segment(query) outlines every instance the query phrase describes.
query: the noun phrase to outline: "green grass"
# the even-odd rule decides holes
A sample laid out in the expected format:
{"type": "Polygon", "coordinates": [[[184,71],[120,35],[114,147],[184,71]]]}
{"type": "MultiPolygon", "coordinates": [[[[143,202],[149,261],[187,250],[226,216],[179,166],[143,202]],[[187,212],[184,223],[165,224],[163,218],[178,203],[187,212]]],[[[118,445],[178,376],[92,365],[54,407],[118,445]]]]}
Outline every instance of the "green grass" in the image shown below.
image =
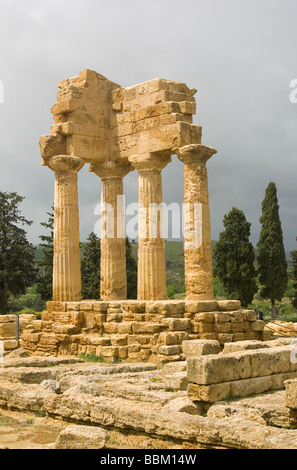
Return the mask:
{"type": "Polygon", "coordinates": [[[96,354],[92,353],[88,354],[81,354],[80,353],[79,358],[81,358],[88,362],[100,362],[100,363],[104,362],[104,358],[101,356],[97,356],[96,354]]]}

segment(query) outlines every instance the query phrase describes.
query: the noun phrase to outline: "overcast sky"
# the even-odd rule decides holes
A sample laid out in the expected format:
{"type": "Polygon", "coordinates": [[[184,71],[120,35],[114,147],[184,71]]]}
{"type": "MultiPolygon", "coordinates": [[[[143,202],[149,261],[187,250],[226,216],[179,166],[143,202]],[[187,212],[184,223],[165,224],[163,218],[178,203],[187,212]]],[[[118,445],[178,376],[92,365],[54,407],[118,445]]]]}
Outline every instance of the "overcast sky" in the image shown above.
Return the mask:
{"type": "MultiPolygon", "coordinates": [[[[34,222],[28,230],[28,239],[36,245],[39,241],[39,235],[44,232],[40,224],[47,216],[54,199],[54,174],[46,167],[42,167],[39,146],[40,135],[49,134],[53,119],[49,109],[56,102],[57,84],[60,80],[77,75],[85,68],[92,69],[124,87],[159,77],[185,83],[191,88],[196,88],[197,113],[193,122],[203,127],[202,143],[217,148],[217,154],[208,162],[212,239],[216,240],[223,229],[222,218],[235,206],[243,210],[251,225],[251,240],[255,246],[259,238],[261,207],[267,185],[273,180],[276,184],[286,251],[297,249],[297,104],[290,102],[290,82],[297,77],[297,30],[296,26],[297,0],[82,0],[0,0],[0,79],[4,87],[4,103],[0,103],[1,134],[0,139],[1,168],[0,173],[0,191],[15,191],[25,198],[21,206],[22,213],[34,222]]],[[[101,183],[97,176],[87,172],[87,164],[79,174],[79,197],[82,242],[93,229],[96,221],[94,210],[100,199],[101,183]]],[[[165,202],[183,202],[183,166],[175,156],[163,172],[163,196],[165,202]]],[[[126,204],[137,201],[137,173],[133,172],[125,177],[126,204]]]]}

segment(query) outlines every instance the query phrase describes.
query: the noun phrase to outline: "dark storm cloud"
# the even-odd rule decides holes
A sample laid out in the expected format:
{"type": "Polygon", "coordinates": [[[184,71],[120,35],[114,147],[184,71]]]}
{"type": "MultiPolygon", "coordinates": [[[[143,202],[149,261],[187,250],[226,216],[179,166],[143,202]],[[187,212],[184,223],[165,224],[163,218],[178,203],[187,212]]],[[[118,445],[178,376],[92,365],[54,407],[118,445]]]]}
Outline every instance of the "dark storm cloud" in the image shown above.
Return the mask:
{"type": "MultiPolygon", "coordinates": [[[[174,0],[94,0],[32,1],[1,0],[0,5],[0,27],[1,57],[0,78],[4,85],[4,103],[0,105],[1,134],[0,139],[1,160],[0,187],[1,191],[16,191],[25,197],[22,207],[25,216],[35,222],[28,232],[29,238],[36,244],[41,231],[40,222],[47,219],[46,213],[53,203],[54,177],[49,169],[40,166],[39,136],[48,133],[53,122],[50,109],[55,102],[58,81],[76,75],[84,68],[93,69],[124,87],[159,77],[184,82],[191,88],[196,88],[197,112],[193,122],[203,127],[203,143],[215,147],[219,152],[208,161],[212,238],[217,239],[222,228],[222,217],[235,206],[243,210],[251,224],[252,242],[257,243],[260,229],[259,219],[266,186],[271,181],[276,181],[284,238],[287,251],[295,248],[297,231],[296,184],[297,105],[289,102],[290,81],[297,77],[295,17],[297,12],[297,3],[293,0],[240,0],[186,0],[182,2],[174,0]]],[[[82,241],[93,229],[97,218],[94,214],[95,205],[100,201],[101,186],[99,177],[87,172],[87,166],[79,173],[79,193],[82,241]]],[[[183,202],[183,166],[173,155],[172,162],[163,172],[163,189],[165,202],[183,202]]],[[[126,203],[137,201],[137,173],[125,177],[126,203]]]]}

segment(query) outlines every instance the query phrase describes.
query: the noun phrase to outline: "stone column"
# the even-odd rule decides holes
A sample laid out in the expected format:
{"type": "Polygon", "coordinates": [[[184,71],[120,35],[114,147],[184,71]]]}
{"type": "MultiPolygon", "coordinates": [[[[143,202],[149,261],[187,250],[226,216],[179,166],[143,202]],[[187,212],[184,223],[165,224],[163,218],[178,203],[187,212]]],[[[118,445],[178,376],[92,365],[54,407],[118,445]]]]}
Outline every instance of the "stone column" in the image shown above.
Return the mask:
{"type": "Polygon", "coordinates": [[[79,240],[79,220],[78,199],[77,176],[78,171],[82,168],[84,162],[81,158],[65,155],[59,155],[44,159],[44,164],[55,172],[54,228],[54,247],[53,270],[53,301],[77,301],[81,300],[81,266],[79,240]]]}
{"type": "Polygon", "coordinates": [[[164,221],[163,221],[162,200],[162,184],[161,171],[171,160],[170,156],[151,154],[129,157],[131,164],[138,170],[139,176],[138,180],[139,184],[139,205],[138,228],[139,233],[138,240],[138,278],[137,297],[141,300],[162,300],[167,298],[165,256],[165,240],[163,230],[164,221]]]}
{"type": "Polygon", "coordinates": [[[102,300],[120,300],[127,299],[126,257],[125,242],[125,214],[123,190],[123,179],[133,168],[129,163],[113,162],[106,162],[91,164],[89,169],[100,177],[102,182],[101,199],[101,269],[100,294],[102,300]]]}
{"type": "Polygon", "coordinates": [[[177,156],[184,164],[184,243],[186,298],[188,300],[209,300],[213,299],[213,272],[211,246],[211,234],[209,204],[208,185],[208,180],[206,164],[207,160],[217,151],[213,148],[198,144],[192,144],[176,149],[177,156]]]}

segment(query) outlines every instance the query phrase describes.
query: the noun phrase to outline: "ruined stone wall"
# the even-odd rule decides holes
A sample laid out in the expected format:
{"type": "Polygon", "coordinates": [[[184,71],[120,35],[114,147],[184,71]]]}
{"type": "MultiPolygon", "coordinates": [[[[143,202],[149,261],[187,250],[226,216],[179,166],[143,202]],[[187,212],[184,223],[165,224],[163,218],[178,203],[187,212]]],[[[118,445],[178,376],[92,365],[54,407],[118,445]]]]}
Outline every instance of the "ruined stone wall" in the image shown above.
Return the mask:
{"type": "MultiPolygon", "coordinates": [[[[0,341],[3,342],[3,347],[4,353],[12,350],[17,348],[19,344],[16,338],[16,314],[11,314],[9,315],[0,315],[0,341]]],[[[19,334],[20,336],[30,323],[30,322],[36,319],[36,316],[33,314],[20,314],[19,317],[19,334]]]]}
{"type": "Polygon", "coordinates": [[[206,403],[211,403],[231,397],[238,397],[261,393],[271,390],[283,388],[286,380],[297,377],[297,363],[291,361],[291,355],[294,348],[294,345],[274,346],[273,341],[269,341],[264,346],[257,349],[250,349],[239,351],[220,353],[215,355],[191,356],[187,358],[187,377],[188,383],[187,387],[188,395],[191,400],[206,403]],[[272,347],[269,347],[269,343],[272,343],[272,347]]]}
{"type": "Polygon", "coordinates": [[[215,339],[222,345],[227,342],[249,339],[265,340],[270,336],[270,332],[264,331],[264,322],[256,319],[255,311],[242,309],[239,301],[127,301],[116,302],[91,301],[73,302],[47,302],[48,311],[43,314],[42,320],[34,320],[22,335],[21,344],[31,355],[95,354],[102,357],[108,361],[113,361],[118,358],[124,361],[150,361],[161,364],[166,362],[183,360],[185,356],[182,350],[182,342],[191,339],[215,339]]]}

